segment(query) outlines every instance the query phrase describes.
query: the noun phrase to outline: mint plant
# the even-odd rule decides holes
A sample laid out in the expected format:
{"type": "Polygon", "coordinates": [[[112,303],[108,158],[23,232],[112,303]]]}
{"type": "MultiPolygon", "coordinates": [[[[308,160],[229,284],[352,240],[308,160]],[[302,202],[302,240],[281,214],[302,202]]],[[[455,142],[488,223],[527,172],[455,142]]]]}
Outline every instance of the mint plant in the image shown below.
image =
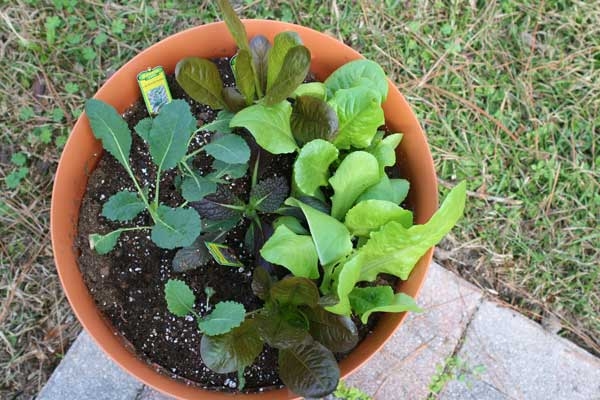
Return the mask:
{"type": "Polygon", "coordinates": [[[250,151],[244,139],[234,134],[225,134],[213,136],[211,143],[191,153],[186,154],[195,133],[200,130],[196,128],[197,122],[186,102],[182,100],[175,100],[163,106],[158,117],[142,119],[135,127],[135,131],[147,144],[153,161],[156,166],[156,178],[153,197],[150,199],[150,187],[142,188],[131,167],[129,160],[132,141],[131,132],[126,123],[113,107],[99,100],[91,99],[86,104],[85,110],[95,137],[101,140],[104,149],[122,165],[131,179],[136,191],[125,190],[112,195],[103,206],[102,215],[112,221],[125,222],[130,221],[144,210],[148,212],[153,222],[151,226],[137,226],[120,228],[106,234],[93,234],[89,236],[90,247],[100,254],[106,254],[114,248],[122,232],[136,230],[151,230],[151,239],[159,247],[169,249],[191,245],[201,232],[201,219],[197,212],[184,204],[175,208],[160,203],[160,182],[162,173],[177,167],[183,172],[182,195],[186,201],[197,201],[216,190],[217,183],[222,181],[223,174],[238,173],[249,159],[250,151]],[[192,168],[191,159],[202,150],[215,158],[215,172],[206,178],[192,168]]]}

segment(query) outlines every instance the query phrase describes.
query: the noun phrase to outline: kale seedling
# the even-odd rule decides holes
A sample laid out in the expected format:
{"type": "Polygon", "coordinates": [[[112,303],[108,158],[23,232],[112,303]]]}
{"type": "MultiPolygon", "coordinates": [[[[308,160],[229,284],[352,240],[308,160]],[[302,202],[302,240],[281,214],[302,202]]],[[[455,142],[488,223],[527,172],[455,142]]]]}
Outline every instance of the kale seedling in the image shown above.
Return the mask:
{"type": "Polygon", "coordinates": [[[159,247],[168,249],[190,246],[201,232],[201,219],[197,212],[184,204],[175,208],[159,203],[161,173],[177,167],[186,172],[182,185],[182,195],[188,201],[196,201],[216,190],[216,182],[224,170],[234,170],[248,161],[251,152],[243,138],[233,134],[214,136],[211,143],[188,155],[186,153],[197,129],[197,122],[185,100],[175,100],[163,107],[158,117],[141,120],[136,126],[135,131],[147,144],[153,161],[156,166],[156,181],[152,199],[148,187],[142,188],[132,169],[129,161],[132,141],[132,136],[127,124],[113,107],[99,100],[91,99],[86,104],[85,110],[95,137],[101,140],[105,150],[114,157],[124,168],[134,184],[136,191],[123,190],[111,196],[103,206],[102,215],[113,221],[125,222],[131,220],[145,209],[152,219],[153,225],[120,228],[104,235],[96,234],[90,235],[90,247],[100,254],[107,254],[115,245],[122,232],[136,230],[151,230],[151,239],[159,247]],[[212,180],[193,170],[189,160],[200,151],[204,151],[215,158],[220,171],[212,180]]]}

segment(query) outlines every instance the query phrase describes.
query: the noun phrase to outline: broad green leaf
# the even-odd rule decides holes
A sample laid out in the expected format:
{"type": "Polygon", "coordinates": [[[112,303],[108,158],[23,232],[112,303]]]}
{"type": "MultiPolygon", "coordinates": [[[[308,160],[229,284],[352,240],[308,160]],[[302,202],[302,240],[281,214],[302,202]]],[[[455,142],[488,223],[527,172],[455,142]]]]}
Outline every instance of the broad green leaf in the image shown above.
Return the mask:
{"type": "Polygon", "coordinates": [[[280,226],[284,226],[293,232],[298,235],[306,235],[310,233],[301,223],[297,218],[290,216],[281,216],[276,219],[273,223],[273,227],[275,230],[280,226]]]}
{"type": "Polygon", "coordinates": [[[284,266],[296,276],[314,279],[319,279],[318,262],[318,256],[314,244],[310,235],[299,235],[293,232],[284,225],[282,225],[275,229],[275,232],[263,246],[260,253],[265,260],[274,264],[284,266]]]}
{"type": "Polygon", "coordinates": [[[198,102],[209,106],[214,109],[221,109],[226,107],[222,94],[223,84],[218,69],[214,63],[208,60],[195,57],[190,57],[181,60],[177,63],[175,71],[176,80],[186,93],[192,98],[198,102]]]}
{"type": "Polygon", "coordinates": [[[387,175],[384,174],[378,182],[363,192],[356,201],[356,203],[367,200],[382,200],[389,201],[395,204],[399,204],[404,201],[408,193],[409,187],[410,185],[408,181],[403,179],[389,179],[387,175]]]}
{"type": "Polygon", "coordinates": [[[255,89],[255,83],[252,62],[252,57],[248,50],[240,50],[237,55],[233,70],[234,75],[237,88],[244,97],[247,105],[251,105],[254,101],[255,89]]]}
{"type": "Polygon", "coordinates": [[[218,302],[213,311],[198,321],[198,327],[203,334],[210,336],[222,335],[241,325],[244,320],[246,311],[243,305],[237,302],[232,301],[218,302]]]}
{"type": "Polygon", "coordinates": [[[336,92],[334,97],[329,101],[329,105],[333,108],[337,115],[339,120],[339,127],[334,143],[338,148],[347,149],[351,147],[360,148],[365,148],[369,146],[379,127],[385,123],[384,113],[378,101],[377,94],[367,87],[356,87],[349,89],[341,89],[336,92]]]}
{"type": "Polygon", "coordinates": [[[249,203],[257,210],[264,212],[272,213],[279,209],[289,194],[289,186],[285,177],[281,176],[272,176],[258,182],[251,190],[249,203]]]}
{"type": "Polygon", "coordinates": [[[164,292],[168,310],[173,314],[180,317],[184,317],[192,312],[195,301],[195,295],[185,282],[178,280],[169,279],[164,288],[164,292]]]}
{"type": "Polygon", "coordinates": [[[424,311],[418,306],[413,298],[403,293],[394,294],[391,286],[374,286],[376,287],[356,288],[350,293],[349,297],[352,308],[355,313],[359,315],[363,324],[367,324],[369,316],[374,312],[392,312],[396,313],[408,311],[417,312],[424,311]]]}
{"type": "Polygon", "coordinates": [[[267,83],[267,91],[271,88],[276,80],[284,63],[285,57],[290,49],[294,47],[303,44],[297,32],[287,31],[279,33],[275,36],[273,45],[268,54],[267,83]]]}
{"type": "Polygon", "coordinates": [[[211,122],[203,125],[200,128],[200,130],[205,131],[212,131],[222,133],[232,133],[230,126],[230,122],[235,114],[227,110],[220,110],[217,115],[217,118],[211,122]]]}
{"type": "Polygon", "coordinates": [[[371,149],[368,151],[375,156],[379,163],[381,173],[383,176],[385,167],[395,166],[396,160],[396,154],[395,149],[399,144],[402,139],[402,134],[393,134],[384,138],[371,149]]]}
{"type": "Polygon", "coordinates": [[[139,121],[134,128],[135,132],[146,142],[148,142],[148,138],[153,124],[153,118],[149,117],[148,117],[139,121]]]}
{"type": "Polygon", "coordinates": [[[398,222],[406,228],[411,228],[413,221],[413,216],[412,212],[401,207],[391,202],[379,200],[367,200],[358,203],[347,212],[344,222],[346,226],[354,236],[369,236],[371,232],[377,231],[388,222],[393,221],[398,222]]]}
{"type": "Polygon", "coordinates": [[[310,307],[316,306],[319,300],[319,292],[317,286],[309,279],[302,277],[292,276],[294,277],[287,277],[273,284],[270,290],[270,297],[283,305],[306,305],[310,307]]]}
{"type": "Polygon", "coordinates": [[[295,98],[299,96],[310,96],[315,97],[322,100],[325,100],[326,91],[324,83],[319,82],[312,82],[308,83],[304,83],[299,85],[293,93],[291,97],[295,98]]]}
{"type": "Polygon", "coordinates": [[[131,133],[127,124],[115,109],[110,105],[99,100],[94,99],[90,99],[86,102],[85,111],[90,123],[94,136],[102,141],[103,148],[111,154],[122,165],[129,170],[129,157],[132,140],[131,133]]]}
{"type": "Polygon", "coordinates": [[[222,90],[223,99],[229,111],[236,113],[242,109],[247,106],[245,97],[242,95],[236,87],[224,87],[222,90]]]}
{"type": "Polygon", "coordinates": [[[98,254],[102,255],[107,253],[111,251],[115,246],[122,232],[123,231],[119,229],[104,235],[96,234],[89,234],[89,244],[91,249],[96,251],[98,254]]]}
{"type": "Polygon", "coordinates": [[[304,81],[309,71],[311,58],[310,51],[301,45],[290,48],[285,57],[282,66],[276,78],[272,84],[267,90],[264,101],[267,106],[274,105],[283,101],[292,94],[297,87],[304,81]]]}
{"type": "Polygon", "coordinates": [[[342,220],[359,196],[368,188],[375,184],[380,180],[379,165],[376,158],[372,155],[363,151],[356,151],[351,153],[343,160],[333,176],[329,180],[335,194],[331,197],[332,205],[332,216],[337,219],[342,220]]]}
{"type": "Polygon", "coordinates": [[[247,162],[250,157],[250,149],[247,143],[241,136],[233,134],[225,134],[215,138],[208,144],[204,148],[207,154],[212,155],[215,159],[231,164],[242,164],[247,162]]]}
{"type": "Polygon", "coordinates": [[[237,46],[241,49],[248,49],[248,43],[247,34],[244,26],[240,19],[233,9],[229,1],[227,0],[217,0],[217,3],[221,11],[221,13],[229,31],[231,34],[237,46]]]}
{"type": "Polygon", "coordinates": [[[258,334],[255,321],[248,318],[240,326],[225,334],[216,336],[203,335],[200,344],[200,355],[205,365],[213,371],[219,373],[231,373],[252,364],[263,348],[263,343],[258,334]]]}
{"type": "Polygon", "coordinates": [[[350,259],[350,260],[338,267],[336,283],[335,295],[336,293],[339,301],[336,305],[325,307],[327,311],[337,314],[349,316],[351,315],[351,305],[348,297],[354,288],[359,279],[361,271],[361,267],[360,263],[356,262],[356,256],[350,259]]]}
{"type": "Polygon", "coordinates": [[[196,118],[192,115],[189,105],[183,100],[174,100],[163,106],[159,115],[153,120],[153,124],[147,139],[151,156],[154,162],[159,168],[161,172],[175,167],[183,158],[187,151],[187,144],[196,127],[196,118]]]}
{"type": "Polygon", "coordinates": [[[185,247],[191,245],[200,233],[201,220],[198,214],[194,209],[188,208],[171,208],[161,204],[156,211],[159,219],[152,229],[151,236],[153,242],[158,246],[162,248],[169,249],[180,247],[185,247]]]}
{"type": "Polygon", "coordinates": [[[289,198],[284,203],[288,205],[298,207],[302,210],[307,220],[309,227],[321,264],[326,265],[338,261],[352,251],[352,244],[350,234],[345,226],[340,222],[334,218],[294,198],[289,198]]]}
{"type": "Polygon", "coordinates": [[[242,178],[246,173],[248,168],[248,164],[244,163],[240,164],[230,164],[223,162],[219,160],[215,160],[212,165],[214,171],[207,175],[207,178],[212,179],[220,179],[225,176],[228,176],[234,179],[242,178]]]}
{"type": "Polygon", "coordinates": [[[231,121],[231,127],[242,127],[247,129],[253,136],[258,144],[267,151],[273,154],[290,153],[295,151],[298,147],[291,133],[290,125],[291,105],[287,102],[282,102],[271,107],[260,104],[257,104],[246,108],[237,113],[231,121]]]}
{"type": "Polygon", "coordinates": [[[425,254],[427,250],[439,242],[452,228],[462,216],[466,198],[466,183],[462,182],[451,190],[439,209],[425,225],[415,225],[408,229],[404,228],[400,223],[390,222],[377,232],[373,232],[368,242],[358,250],[355,256],[349,263],[354,263],[359,266],[360,270],[359,280],[374,281],[379,273],[387,273],[398,277],[404,280],[408,279],[409,275],[417,261],[425,254]]]}
{"type": "Polygon", "coordinates": [[[315,341],[311,341],[290,347],[279,351],[279,374],[282,381],[291,391],[303,397],[320,398],[325,396],[333,392],[337,386],[340,376],[339,368],[336,360],[333,354],[325,347],[321,344],[315,341]]]}
{"type": "Polygon", "coordinates": [[[258,35],[253,37],[249,44],[252,57],[254,70],[256,78],[255,85],[257,85],[257,93],[263,96],[266,91],[267,83],[268,53],[269,54],[271,47],[270,42],[263,35],[258,35]]]}
{"type": "Polygon", "coordinates": [[[271,287],[273,283],[273,280],[265,268],[258,266],[254,269],[253,275],[253,279],[251,285],[252,290],[254,294],[262,300],[266,300],[270,297],[269,293],[271,287]]]}
{"type": "Polygon", "coordinates": [[[110,197],[106,203],[104,203],[102,210],[102,216],[114,221],[129,221],[136,217],[141,211],[145,209],[145,205],[136,192],[128,191],[127,190],[118,192],[110,197]]]}
{"type": "Polygon", "coordinates": [[[325,101],[311,96],[307,95],[297,97],[294,103],[290,120],[290,124],[293,136],[299,141],[303,143],[307,143],[314,139],[324,139],[332,142],[338,130],[339,122],[336,113],[325,101]]]}
{"type": "Polygon", "coordinates": [[[333,352],[344,352],[352,350],[356,345],[358,341],[358,331],[356,326],[350,317],[342,316],[328,312],[322,307],[309,308],[303,310],[308,319],[310,324],[310,333],[313,338],[333,352]]]}
{"type": "Polygon", "coordinates": [[[198,201],[208,195],[216,192],[217,188],[216,183],[194,171],[191,175],[187,175],[183,180],[181,184],[181,192],[184,199],[191,202],[198,201]]]}
{"type": "Polygon", "coordinates": [[[315,139],[305,144],[301,149],[293,167],[293,178],[297,188],[303,194],[310,196],[315,196],[319,187],[328,185],[329,167],[338,157],[339,152],[333,144],[325,140],[319,139],[315,139]]]}
{"type": "Polygon", "coordinates": [[[218,220],[214,220],[202,219],[201,228],[202,232],[226,232],[230,230],[236,226],[240,221],[241,216],[238,215],[234,217],[226,219],[218,220]]]}
{"type": "Polygon", "coordinates": [[[270,346],[279,349],[287,348],[312,340],[307,330],[291,325],[287,319],[283,317],[282,312],[279,308],[271,308],[267,310],[265,309],[255,317],[257,325],[257,329],[262,339],[270,346]]]}
{"type": "Polygon", "coordinates": [[[326,87],[328,98],[332,98],[340,89],[348,89],[356,87],[366,87],[377,93],[378,102],[381,104],[387,98],[388,88],[388,82],[384,71],[377,63],[369,60],[356,60],[348,63],[339,68],[330,75],[324,83],[326,87]]]}

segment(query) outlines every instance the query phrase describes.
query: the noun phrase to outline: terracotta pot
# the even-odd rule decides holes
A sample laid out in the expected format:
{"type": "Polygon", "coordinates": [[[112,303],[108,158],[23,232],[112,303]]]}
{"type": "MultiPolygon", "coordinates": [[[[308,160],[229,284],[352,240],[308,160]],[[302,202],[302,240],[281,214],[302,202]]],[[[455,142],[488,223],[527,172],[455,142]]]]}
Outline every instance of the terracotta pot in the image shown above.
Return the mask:
{"type": "MultiPolygon", "coordinates": [[[[80,322],[103,350],[121,367],[146,384],[169,395],[183,399],[219,399],[232,398],[231,394],[203,391],[159,374],[151,367],[134,355],[100,314],[85,284],[79,269],[75,242],[80,207],[90,173],[95,167],[103,152],[101,145],[93,136],[86,116],[82,115],[75,125],[62,154],[55,178],[51,208],[51,230],[54,255],[58,272],[67,297],[80,322]]],[[[214,57],[231,56],[236,47],[223,22],[196,27],[174,35],[152,46],[135,57],[114,74],[99,90],[95,97],[111,104],[121,112],[141,97],[135,78],[137,73],[149,67],[161,65],[171,74],[178,60],[188,56],[214,57]]],[[[437,209],[437,183],[432,159],[423,131],[406,100],[390,81],[389,95],[384,107],[387,124],[392,131],[405,133],[398,151],[398,160],[403,174],[411,183],[409,201],[414,208],[416,223],[425,223],[437,209]]],[[[329,36],[304,27],[286,23],[262,20],[245,20],[249,38],[261,33],[271,40],[278,32],[289,30],[297,32],[312,54],[312,70],[319,80],[323,80],[338,67],[351,60],[362,58],[360,54],[329,36]]],[[[340,364],[342,376],[348,376],[381,348],[403,321],[406,314],[384,314],[373,332],[340,364]]],[[[408,280],[400,284],[397,289],[412,296],[417,295],[424,280],[431,258],[433,248],[421,259],[408,280]]],[[[268,392],[235,396],[247,399],[293,399],[297,396],[285,389],[268,392]]]]}

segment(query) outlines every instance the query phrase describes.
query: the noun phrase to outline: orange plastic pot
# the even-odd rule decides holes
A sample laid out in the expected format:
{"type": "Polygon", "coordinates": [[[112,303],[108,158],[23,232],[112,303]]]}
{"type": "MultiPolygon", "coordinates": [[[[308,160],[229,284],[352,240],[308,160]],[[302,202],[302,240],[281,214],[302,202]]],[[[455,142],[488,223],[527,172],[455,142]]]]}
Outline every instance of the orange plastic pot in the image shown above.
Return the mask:
{"type": "MultiPolygon", "coordinates": [[[[247,399],[292,399],[298,397],[286,389],[245,395],[237,395],[201,390],[158,373],[149,365],[135,356],[126,343],[103,318],[96,306],[80,273],[75,242],[80,207],[90,173],[95,167],[103,152],[100,142],[93,137],[87,118],[84,113],[78,120],[66,144],[59,163],[54,184],[51,208],[51,225],[52,243],[57,270],[67,297],[78,319],[103,350],[121,367],[146,384],[166,394],[182,399],[229,399],[233,397],[247,399]]],[[[98,91],[95,97],[109,103],[122,112],[141,97],[135,77],[139,72],[150,67],[162,65],[168,73],[172,73],[178,60],[189,56],[212,57],[231,56],[235,50],[235,45],[223,22],[196,27],[174,35],[152,46],[135,57],[114,74],[98,91]]],[[[389,95],[384,107],[387,124],[392,131],[404,133],[404,137],[398,150],[398,160],[403,176],[411,182],[409,200],[415,212],[416,223],[425,223],[437,209],[437,183],[432,159],[423,131],[406,100],[390,81],[389,95]]],[[[329,36],[304,27],[286,23],[262,20],[245,20],[249,38],[261,33],[271,40],[277,33],[288,30],[297,32],[312,54],[312,70],[319,80],[323,80],[335,69],[351,60],[361,58],[360,54],[329,36]]],[[[381,348],[403,321],[406,314],[384,314],[374,331],[340,364],[342,376],[348,376],[381,348]]],[[[417,295],[424,281],[432,255],[432,248],[419,262],[408,280],[399,284],[397,289],[412,296],[417,295]]]]}

